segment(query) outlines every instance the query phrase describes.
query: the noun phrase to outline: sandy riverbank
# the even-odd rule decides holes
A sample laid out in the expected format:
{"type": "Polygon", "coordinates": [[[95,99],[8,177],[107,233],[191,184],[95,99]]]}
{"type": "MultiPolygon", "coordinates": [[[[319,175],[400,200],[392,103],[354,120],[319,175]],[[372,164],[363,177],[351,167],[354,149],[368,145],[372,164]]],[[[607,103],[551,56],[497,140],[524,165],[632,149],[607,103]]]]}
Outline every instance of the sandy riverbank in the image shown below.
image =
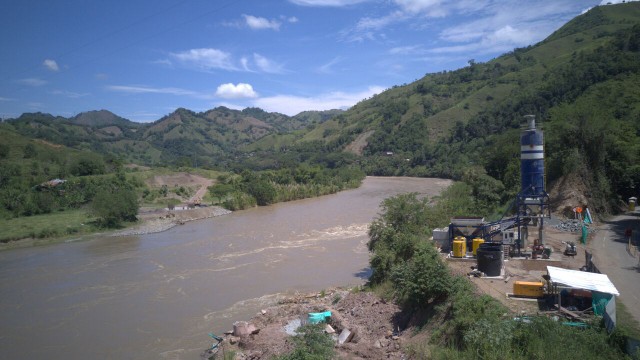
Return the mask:
{"type": "Polygon", "coordinates": [[[209,218],[225,215],[232,212],[221,207],[214,206],[184,210],[172,210],[162,209],[140,213],[138,217],[141,222],[133,227],[113,232],[110,236],[124,236],[141,235],[161,232],[170,229],[175,226],[191,221],[209,218]]]}

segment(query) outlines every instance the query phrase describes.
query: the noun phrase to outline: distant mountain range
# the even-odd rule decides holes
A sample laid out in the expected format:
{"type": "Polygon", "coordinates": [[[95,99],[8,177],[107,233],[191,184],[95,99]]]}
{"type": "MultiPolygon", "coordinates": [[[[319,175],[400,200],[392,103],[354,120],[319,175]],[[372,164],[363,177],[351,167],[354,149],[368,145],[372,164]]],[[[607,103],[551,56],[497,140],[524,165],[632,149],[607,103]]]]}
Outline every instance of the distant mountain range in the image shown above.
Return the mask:
{"type": "Polygon", "coordinates": [[[244,147],[266,136],[292,133],[321,123],[343,112],[342,110],[317,111],[308,111],[292,117],[278,113],[269,113],[257,108],[248,108],[241,111],[220,107],[200,113],[181,108],[166,116],[152,123],[137,123],[121,117],[107,110],[92,111],[84,112],[70,118],[41,113],[26,113],[15,119],[6,119],[5,124],[24,136],[40,139],[78,149],[89,149],[103,154],[110,153],[122,157],[127,161],[146,164],[173,163],[182,158],[198,161],[202,164],[216,164],[212,157],[227,158],[242,151],[244,147]]]}

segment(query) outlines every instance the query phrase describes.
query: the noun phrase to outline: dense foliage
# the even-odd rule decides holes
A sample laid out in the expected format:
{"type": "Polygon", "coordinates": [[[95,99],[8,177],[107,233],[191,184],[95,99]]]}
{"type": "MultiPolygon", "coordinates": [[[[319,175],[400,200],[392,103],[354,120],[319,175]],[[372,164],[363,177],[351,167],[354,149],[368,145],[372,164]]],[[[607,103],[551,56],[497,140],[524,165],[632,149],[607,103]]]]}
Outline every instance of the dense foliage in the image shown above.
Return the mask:
{"type": "Polygon", "coordinates": [[[254,172],[246,170],[236,175],[224,175],[220,177],[218,183],[209,188],[211,196],[228,209],[234,210],[243,209],[257,205],[263,206],[275,203],[324,195],[334,193],[345,189],[358,187],[365,176],[360,170],[347,167],[331,169],[314,166],[301,165],[295,168],[254,172]]]}
{"type": "Polygon", "coordinates": [[[109,183],[101,187],[95,195],[92,201],[91,206],[93,214],[97,217],[99,224],[106,227],[116,227],[121,226],[122,222],[132,222],[137,220],[138,207],[139,208],[137,195],[134,189],[129,186],[122,176],[118,180],[109,183]]]}
{"type": "Polygon", "coordinates": [[[596,324],[586,329],[578,329],[544,317],[516,318],[497,300],[487,295],[478,295],[472,283],[467,278],[452,275],[433,244],[427,239],[432,227],[443,225],[469,195],[465,194],[468,190],[469,185],[461,183],[444,193],[437,205],[430,205],[426,199],[418,199],[415,194],[401,195],[385,200],[382,214],[371,224],[369,248],[372,252],[370,264],[374,272],[370,280],[374,287],[390,287],[395,297],[404,307],[406,311],[427,310],[431,314],[421,327],[433,329],[428,343],[411,345],[408,352],[415,358],[450,359],[523,359],[619,359],[625,357],[616,335],[609,336],[604,328],[596,324]],[[428,321],[443,321],[434,325],[428,321]]]}

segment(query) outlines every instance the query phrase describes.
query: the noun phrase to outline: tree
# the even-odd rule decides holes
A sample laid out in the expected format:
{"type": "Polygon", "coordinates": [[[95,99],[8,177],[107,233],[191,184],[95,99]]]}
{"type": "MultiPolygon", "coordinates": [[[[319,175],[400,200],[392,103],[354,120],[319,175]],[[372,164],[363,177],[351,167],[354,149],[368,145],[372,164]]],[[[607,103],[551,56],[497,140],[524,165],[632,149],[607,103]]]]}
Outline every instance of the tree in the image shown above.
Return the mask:
{"type": "Polygon", "coordinates": [[[86,153],[79,156],[79,157],[71,166],[70,172],[74,175],[79,176],[96,175],[105,174],[105,164],[103,159],[99,155],[91,153],[86,153]]]}
{"type": "Polygon", "coordinates": [[[124,221],[137,221],[138,203],[136,194],[133,190],[124,188],[118,188],[111,190],[102,188],[96,195],[93,200],[91,208],[93,213],[98,219],[99,224],[106,227],[118,227],[124,221]]]}
{"type": "Polygon", "coordinates": [[[10,152],[10,148],[9,145],[5,144],[0,144],[0,159],[7,158],[10,152]]]}
{"type": "Polygon", "coordinates": [[[272,204],[276,200],[277,192],[274,186],[269,182],[265,180],[253,180],[247,184],[247,192],[256,199],[258,206],[264,206],[272,204]]]}
{"type": "Polygon", "coordinates": [[[26,145],[23,150],[23,157],[26,158],[32,158],[36,156],[37,152],[37,151],[34,145],[30,143],[26,145]]]}

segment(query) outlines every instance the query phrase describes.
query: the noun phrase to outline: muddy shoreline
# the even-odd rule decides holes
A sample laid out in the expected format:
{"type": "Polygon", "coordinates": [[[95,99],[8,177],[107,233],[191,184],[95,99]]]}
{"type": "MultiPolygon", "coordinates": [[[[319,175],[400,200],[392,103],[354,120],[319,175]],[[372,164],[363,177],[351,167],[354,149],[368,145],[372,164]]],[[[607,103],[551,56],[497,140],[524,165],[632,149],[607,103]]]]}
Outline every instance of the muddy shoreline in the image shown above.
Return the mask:
{"type": "Polygon", "coordinates": [[[187,222],[215,217],[230,214],[230,211],[221,207],[213,206],[193,209],[179,210],[156,209],[140,211],[138,215],[138,222],[130,226],[123,229],[102,231],[79,236],[72,235],[53,238],[26,238],[5,243],[0,243],[0,251],[4,251],[37,246],[42,246],[62,243],[89,240],[98,236],[108,236],[117,237],[143,235],[162,232],[187,222]]]}
{"type": "Polygon", "coordinates": [[[200,208],[180,210],[173,210],[163,209],[148,211],[141,211],[138,216],[140,223],[126,229],[114,231],[110,236],[125,236],[142,235],[162,232],[190,221],[198,220],[220,216],[230,214],[232,211],[216,206],[209,206],[200,208]]]}

